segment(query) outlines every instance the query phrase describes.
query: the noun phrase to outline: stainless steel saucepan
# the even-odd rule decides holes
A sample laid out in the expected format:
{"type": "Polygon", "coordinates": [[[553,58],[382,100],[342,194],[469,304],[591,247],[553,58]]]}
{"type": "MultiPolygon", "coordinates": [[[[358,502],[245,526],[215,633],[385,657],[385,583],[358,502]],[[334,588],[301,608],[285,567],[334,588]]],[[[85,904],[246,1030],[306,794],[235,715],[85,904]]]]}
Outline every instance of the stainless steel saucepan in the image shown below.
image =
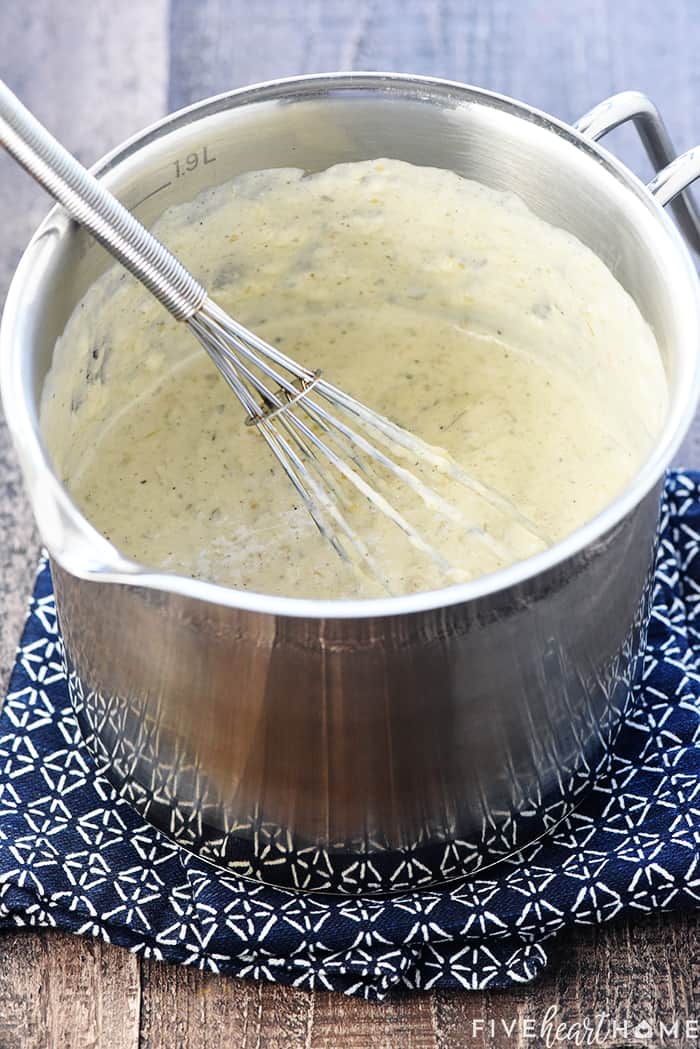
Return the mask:
{"type": "Polygon", "coordinates": [[[303,77],[255,86],[205,101],[160,121],[110,154],[94,170],[144,222],[245,170],[291,165],[313,171],[338,163],[386,156],[445,168],[519,195],[542,218],[573,233],[598,254],[635,300],[657,336],[669,378],[670,404],[662,435],[633,481],[598,517],[543,554],[481,579],[437,592],[371,601],[324,602],[259,595],[155,571],[128,561],[81,516],[53,471],[38,423],[38,402],[56,339],[84,292],[111,263],[105,252],[55,207],[30,241],[9,293],[1,333],[3,402],[41,533],[50,552],[72,700],[99,767],[145,816],[184,846],[234,872],[282,885],[345,892],[388,891],[465,875],[512,851],[564,816],[604,764],[607,748],[628,706],[645,634],[662,478],[694,415],[699,386],[700,298],[696,274],[682,238],[662,208],[671,201],[693,247],[700,246],[700,224],[685,189],[700,173],[700,149],[676,159],[657,112],[645,97],[629,92],[604,102],[572,128],[521,103],[463,85],[413,76],[360,73],[303,77]],[[635,121],[659,174],[647,187],[595,141],[625,119],[635,121]]]}

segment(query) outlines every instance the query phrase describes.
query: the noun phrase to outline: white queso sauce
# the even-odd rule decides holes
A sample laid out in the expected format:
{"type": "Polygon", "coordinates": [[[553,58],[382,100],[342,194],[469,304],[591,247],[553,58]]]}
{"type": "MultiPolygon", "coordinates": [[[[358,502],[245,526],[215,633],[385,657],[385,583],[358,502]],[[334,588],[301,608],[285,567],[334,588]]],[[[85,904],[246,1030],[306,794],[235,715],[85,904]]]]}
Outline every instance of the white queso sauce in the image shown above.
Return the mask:
{"type": "MultiPolygon", "coordinates": [[[[656,340],[632,299],[598,258],[573,236],[544,222],[512,194],[501,193],[443,170],[381,160],[339,165],[316,175],[285,168],[245,174],[165,213],[153,230],[193,272],[225,310],[287,353],[399,425],[445,451],[470,475],[501,493],[553,543],[590,519],[621,492],[649,453],[666,411],[666,380],[656,340]]],[[[86,517],[124,554],[146,566],[266,593],[329,599],[415,592],[478,576],[542,550],[542,541],[507,515],[454,481],[417,469],[459,512],[449,524],[411,492],[392,487],[398,506],[453,567],[450,576],[355,493],[349,513],[384,574],[383,581],[340,560],[315,525],[255,428],[245,426],[245,413],[187,327],[174,321],[133,278],[115,266],[90,288],[58,340],[40,411],[43,431],[57,470],[86,517]]]]}

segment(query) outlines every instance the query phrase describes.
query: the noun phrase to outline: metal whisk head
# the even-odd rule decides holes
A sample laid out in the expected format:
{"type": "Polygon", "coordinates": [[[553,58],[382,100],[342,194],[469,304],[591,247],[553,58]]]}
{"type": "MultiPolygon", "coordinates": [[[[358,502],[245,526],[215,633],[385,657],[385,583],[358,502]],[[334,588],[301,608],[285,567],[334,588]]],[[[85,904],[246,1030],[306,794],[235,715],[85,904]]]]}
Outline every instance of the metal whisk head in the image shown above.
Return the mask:
{"type": "Polygon", "coordinates": [[[463,578],[409,521],[401,505],[400,492],[420,499],[430,507],[432,519],[452,522],[460,532],[476,536],[501,562],[513,559],[507,547],[475,522],[470,522],[459,507],[424,481],[415,466],[428,466],[432,476],[454,480],[546,547],[551,541],[503,495],[469,475],[442,450],[429,445],[371,410],[284,354],[227,315],[210,300],[204,287],[98,180],[72,157],[0,81],[0,143],[159,300],[176,320],[187,323],[211,357],[288,476],[319,529],[340,556],[376,578],[390,591],[382,566],[375,564],[362,534],[353,528],[348,516],[347,484],[364,498],[364,502],[399,528],[413,545],[439,566],[441,581],[450,582],[463,578]],[[397,459],[409,460],[411,470],[397,459]]]}
{"type": "Polygon", "coordinates": [[[346,482],[374,508],[401,530],[410,542],[437,565],[446,584],[463,578],[433,545],[410,522],[382,483],[380,472],[396,487],[397,481],[430,507],[431,511],[479,539],[499,560],[510,560],[509,550],[498,540],[473,522],[466,521],[459,509],[398,459],[418,460],[465,487],[537,539],[544,547],[550,541],[508,498],[464,472],[447,453],[417,438],[323,379],[320,372],[307,369],[239,323],[208,298],[187,322],[248,414],[247,424],[257,428],[302,500],[318,528],[341,558],[370,573],[390,593],[391,589],[381,565],[376,564],[364,537],[353,527],[340,481],[346,482]]]}

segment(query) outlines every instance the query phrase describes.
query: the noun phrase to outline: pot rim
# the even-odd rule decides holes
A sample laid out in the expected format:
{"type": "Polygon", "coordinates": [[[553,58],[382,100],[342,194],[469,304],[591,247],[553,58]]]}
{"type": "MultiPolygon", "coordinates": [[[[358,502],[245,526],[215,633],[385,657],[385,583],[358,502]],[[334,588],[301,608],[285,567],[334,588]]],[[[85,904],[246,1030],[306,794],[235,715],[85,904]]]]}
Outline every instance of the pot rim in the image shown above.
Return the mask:
{"type": "Polygon", "coordinates": [[[424,88],[459,103],[489,105],[540,126],[595,156],[623,187],[646,205],[658,223],[659,235],[671,239],[675,269],[665,274],[668,283],[683,281],[685,354],[679,354],[682,370],[663,430],[648,457],[623,491],[596,516],[543,552],[468,582],[439,589],[395,597],[343,600],[319,600],[269,595],[151,569],[127,559],[86,520],[55,475],[37,423],[29,407],[19,353],[13,352],[16,328],[26,301],[32,294],[36,251],[52,252],[51,240],[45,236],[65,212],[56,204],[33,235],[17,267],[8,292],[0,330],[0,377],[6,418],[26,479],[41,478],[41,495],[29,484],[33,510],[50,553],[66,571],[83,579],[157,589],[250,612],[309,619],[378,618],[424,612],[461,604],[516,586],[568,560],[611,530],[647,496],[661,477],[681,443],[694,416],[700,390],[700,292],[697,275],[684,240],[665,212],[634,173],[611,153],[568,124],[513,98],[454,81],[412,74],[362,71],[312,74],[277,79],[239,88],[204,99],[155,121],[104,155],[90,170],[102,176],[143,147],[180,126],[227,109],[256,102],[304,98],[357,88],[424,88]],[[76,539],[84,546],[80,556],[74,550],[76,539]]]}

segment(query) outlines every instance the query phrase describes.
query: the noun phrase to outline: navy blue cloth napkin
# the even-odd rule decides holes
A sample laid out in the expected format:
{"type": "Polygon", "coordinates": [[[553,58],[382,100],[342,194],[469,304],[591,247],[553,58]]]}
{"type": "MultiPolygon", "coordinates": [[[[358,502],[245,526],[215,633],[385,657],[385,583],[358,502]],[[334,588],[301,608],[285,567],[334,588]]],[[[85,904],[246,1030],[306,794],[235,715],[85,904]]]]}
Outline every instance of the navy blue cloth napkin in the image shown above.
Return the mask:
{"type": "Polygon", "coordinates": [[[99,774],[82,742],[68,698],[49,570],[42,564],[0,722],[0,927],[51,926],[101,938],[145,955],[220,972],[381,999],[394,988],[495,988],[532,979],[545,967],[551,937],[577,923],[600,923],[624,913],[648,913],[697,906],[700,896],[700,474],[673,473],[668,480],[662,517],[653,609],[644,668],[633,710],[616,741],[607,770],[574,813],[541,840],[469,880],[386,898],[343,898],[271,888],[222,873],[178,848],[141,819],[99,774]]]}

